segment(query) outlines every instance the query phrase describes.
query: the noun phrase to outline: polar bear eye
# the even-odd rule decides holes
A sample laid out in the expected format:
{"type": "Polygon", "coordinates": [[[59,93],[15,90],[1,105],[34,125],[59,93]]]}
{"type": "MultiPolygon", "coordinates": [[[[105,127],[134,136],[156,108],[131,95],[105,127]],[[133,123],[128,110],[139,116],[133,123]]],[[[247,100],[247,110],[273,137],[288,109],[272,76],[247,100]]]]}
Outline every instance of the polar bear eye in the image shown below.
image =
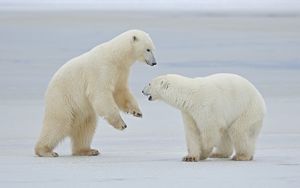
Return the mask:
{"type": "Polygon", "coordinates": [[[150,49],[145,50],[148,52],[150,52],[150,49]]]}

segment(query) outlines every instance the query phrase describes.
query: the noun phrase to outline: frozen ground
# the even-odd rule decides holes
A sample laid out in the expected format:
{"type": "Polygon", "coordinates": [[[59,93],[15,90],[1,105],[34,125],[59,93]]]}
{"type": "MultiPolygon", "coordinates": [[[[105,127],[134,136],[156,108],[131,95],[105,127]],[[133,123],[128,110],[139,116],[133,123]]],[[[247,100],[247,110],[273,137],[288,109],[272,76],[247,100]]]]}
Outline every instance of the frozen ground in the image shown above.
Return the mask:
{"type": "Polygon", "coordinates": [[[84,187],[185,187],[300,187],[300,54],[300,17],[212,17],[200,16],[196,13],[174,13],[166,14],[157,12],[147,13],[75,12],[7,12],[0,15],[0,170],[0,187],[84,187]],[[101,119],[92,146],[101,150],[101,155],[96,157],[70,157],[69,140],[64,141],[56,150],[62,156],[58,158],[38,158],[33,155],[33,148],[41,127],[43,112],[43,94],[51,76],[65,61],[130,28],[140,28],[150,33],[157,46],[157,57],[159,65],[154,67],[138,64],[134,65],[130,81],[130,85],[144,113],[144,119],[138,119],[124,115],[128,128],[122,132],[115,130],[101,119]],[[163,103],[156,102],[150,103],[141,94],[141,90],[146,82],[156,75],[167,73],[178,73],[190,76],[202,76],[217,72],[229,72],[241,74],[253,82],[265,96],[268,108],[268,114],[258,142],[255,160],[251,162],[235,162],[228,160],[211,160],[195,163],[184,163],[180,161],[186,152],[183,127],[179,112],[163,103]]]}

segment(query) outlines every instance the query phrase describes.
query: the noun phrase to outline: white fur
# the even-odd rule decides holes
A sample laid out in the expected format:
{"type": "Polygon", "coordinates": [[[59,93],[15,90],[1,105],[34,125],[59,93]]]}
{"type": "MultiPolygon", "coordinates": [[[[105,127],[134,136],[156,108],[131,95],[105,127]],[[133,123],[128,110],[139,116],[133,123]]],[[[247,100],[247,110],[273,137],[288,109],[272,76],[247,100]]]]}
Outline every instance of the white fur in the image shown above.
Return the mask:
{"type": "Polygon", "coordinates": [[[235,149],[235,153],[234,160],[252,160],[254,153],[256,140],[262,126],[263,119],[265,115],[266,109],[264,99],[255,87],[247,80],[240,76],[232,74],[215,74],[210,76],[201,78],[189,78],[178,75],[164,75],[155,78],[144,88],[143,93],[149,97],[149,100],[162,100],[175,107],[181,110],[183,121],[185,125],[186,138],[188,150],[188,155],[182,160],[187,161],[196,161],[204,159],[210,156],[213,157],[223,158],[230,157],[235,149]],[[212,153],[214,147],[217,149],[212,153]]]}
{"type": "Polygon", "coordinates": [[[38,156],[58,156],[53,150],[60,141],[68,135],[72,141],[72,150],[74,155],[97,155],[98,151],[90,148],[91,141],[94,134],[98,115],[106,119],[114,127],[121,130],[127,127],[119,114],[119,110],[141,117],[142,115],[136,101],[130,92],[128,86],[128,78],[131,65],[137,60],[142,61],[150,65],[156,65],[155,59],[153,54],[154,46],[151,39],[147,33],[137,30],[130,30],[116,37],[110,41],[106,42],[79,56],[71,60],[61,67],[55,74],[50,82],[45,96],[46,102],[46,106],[42,132],[34,150],[38,156]]]}

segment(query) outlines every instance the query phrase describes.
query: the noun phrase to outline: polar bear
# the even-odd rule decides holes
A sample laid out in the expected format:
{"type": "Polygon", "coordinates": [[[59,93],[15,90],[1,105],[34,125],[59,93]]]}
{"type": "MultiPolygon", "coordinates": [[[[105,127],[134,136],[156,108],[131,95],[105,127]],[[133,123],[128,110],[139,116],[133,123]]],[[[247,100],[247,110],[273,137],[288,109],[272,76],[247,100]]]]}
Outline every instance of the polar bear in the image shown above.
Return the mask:
{"type": "Polygon", "coordinates": [[[232,74],[221,73],[212,75],[206,77],[192,78],[172,74],[160,76],[153,79],[142,91],[151,101],[158,99],[163,101],[177,108],[181,111],[182,116],[185,127],[186,139],[188,151],[188,155],[183,158],[183,161],[196,161],[203,160],[209,157],[222,158],[229,158],[235,148],[235,154],[232,160],[252,160],[254,154],[256,139],[261,129],[266,110],[264,99],[257,89],[247,80],[240,76],[232,74]]]}
{"type": "Polygon", "coordinates": [[[41,134],[35,148],[35,152],[37,156],[56,157],[59,155],[52,151],[63,138],[67,137],[71,138],[73,155],[78,155],[91,156],[99,154],[98,150],[89,148],[96,128],[97,115],[101,116],[116,129],[122,130],[127,127],[119,114],[119,110],[133,115],[137,117],[142,117],[142,114],[136,101],[129,90],[128,85],[128,78],[131,65],[136,61],[144,62],[152,66],[157,64],[154,55],[155,47],[149,35],[143,31],[137,30],[129,30],[81,55],[72,59],[61,67],[55,74],[50,82],[45,95],[45,112],[41,134]]]}

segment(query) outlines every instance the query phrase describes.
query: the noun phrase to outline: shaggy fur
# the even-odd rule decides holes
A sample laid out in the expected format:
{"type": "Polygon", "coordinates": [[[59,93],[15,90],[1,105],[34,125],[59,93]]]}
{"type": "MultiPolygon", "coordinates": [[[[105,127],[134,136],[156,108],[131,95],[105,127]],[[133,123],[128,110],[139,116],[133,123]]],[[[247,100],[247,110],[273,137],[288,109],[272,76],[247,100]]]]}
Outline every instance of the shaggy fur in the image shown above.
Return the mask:
{"type": "Polygon", "coordinates": [[[254,153],[256,140],[262,126],[264,116],[266,111],[264,99],[255,87],[246,79],[234,74],[215,74],[210,76],[201,78],[189,78],[177,75],[167,75],[156,77],[144,88],[143,93],[151,100],[162,100],[180,110],[181,110],[183,120],[185,127],[186,139],[188,150],[188,155],[183,158],[184,161],[196,161],[203,160],[209,157],[226,158],[231,157],[235,148],[235,155],[232,160],[252,160],[254,153]],[[212,151],[215,146],[215,152],[212,151]]]}
{"type": "Polygon", "coordinates": [[[147,33],[137,30],[130,30],[101,45],[97,46],[91,50],[71,60],[61,67],[55,74],[50,82],[45,96],[46,102],[46,107],[42,131],[35,148],[36,155],[40,156],[55,157],[59,155],[52,151],[62,139],[68,136],[71,138],[73,155],[99,155],[98,151],[90,148],[91,142],[96,128],[97,116],[98,115],[106,119],[108,123],[117,129],[122,130],[126,128],[126,124],[122,119],[119,113],[120,110],[138,117],[143,116],[136,101],[129,90],[128,85],[128,78],[131,65],[137,60],[144,62],[152,66],[156,64],[155,59],[153,54],[154,46],[151,39],[147,33]]]}

